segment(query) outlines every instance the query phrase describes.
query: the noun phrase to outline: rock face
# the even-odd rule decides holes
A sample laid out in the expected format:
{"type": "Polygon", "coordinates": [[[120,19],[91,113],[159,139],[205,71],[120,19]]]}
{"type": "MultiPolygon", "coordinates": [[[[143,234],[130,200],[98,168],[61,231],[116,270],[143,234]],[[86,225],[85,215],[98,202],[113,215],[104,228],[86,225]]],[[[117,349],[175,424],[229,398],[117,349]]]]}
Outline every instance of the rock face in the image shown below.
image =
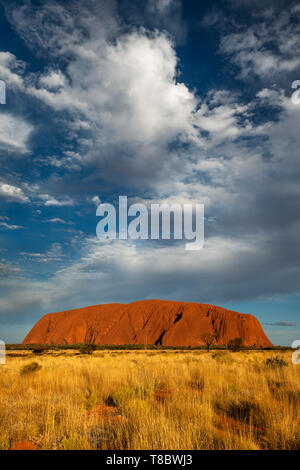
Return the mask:
{"type": "Polygon", "coordinates": [[[237,337],[241,337],[245,346],[267,347],[272,345],[266,336],[258,320],[250,314],[242,314],[219,307],[206,304],[156,300],[147,300],[124,304],[105,304],[56,313],[47,314],[40,319],[24,339],[23,344],[63,344],[90,343],[110,345],[131,344],[152,344],[166,346],[199,346],[204,344],[201,335],[207,332],[217,334],[217,344],[227,344],[229,340],[237,337]]]}

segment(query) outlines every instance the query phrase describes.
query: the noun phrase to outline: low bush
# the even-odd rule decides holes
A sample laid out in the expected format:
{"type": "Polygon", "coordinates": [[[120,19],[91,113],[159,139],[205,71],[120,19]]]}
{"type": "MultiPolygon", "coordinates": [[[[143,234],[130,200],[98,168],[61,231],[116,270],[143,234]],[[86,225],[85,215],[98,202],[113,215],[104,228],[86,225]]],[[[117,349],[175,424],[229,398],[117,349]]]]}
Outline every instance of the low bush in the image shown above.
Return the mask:
{"type": "Polygon", "coordinates": [[[34,373],[41,369],[42,367],[39,363],[35,362],[31,362],[22,367],[21,372],[22,375],[25,375],[34,373]]]}
{"type": "Polygon", "coordinates": [[[266,359],[265,364],[267,367],[276,368],[280,368],[287,367],[288,365],[288,363],[283,359],[278,356],[274,356],[276,357],[270,357],[266,359]]]}
{"type": "Polygon", "coordinates": [[[87,344],[89,343],[82,345],[79,351],[80,351],[81,354],[86,354],[90,355],[95,351],[96,347],[94,344],[87,344]]]}
{"type": "Polygon", "coordinates": [[[107,397],[106,401],[106,405],[110,406],[123,407],[128,401],[133,400],[137,398],[142,400],[151,395],[151,391],[147,387],[139,386],[122,386],[114,392],[107,397]]]}
{"type": "Polygon", "coordinates": [[[46,350],[41,348],[40,348],[36,348],[32,350],[32,353],[38,355],[44,354],[42,353],[46,350]]]}

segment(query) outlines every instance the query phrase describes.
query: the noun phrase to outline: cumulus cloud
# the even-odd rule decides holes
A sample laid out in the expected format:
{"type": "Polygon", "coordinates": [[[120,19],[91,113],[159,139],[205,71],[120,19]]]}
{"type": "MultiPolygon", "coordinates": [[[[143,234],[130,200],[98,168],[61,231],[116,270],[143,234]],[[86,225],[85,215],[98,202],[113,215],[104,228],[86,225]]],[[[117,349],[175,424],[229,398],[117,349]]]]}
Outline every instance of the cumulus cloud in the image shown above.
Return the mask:
{"type": "Polygon", "coordinates": [[[74,202],[71,198],[66,197],[63,199],[61,199],[59,200],[52,196],[48,194],[39,194],[38,197],[42,200],[44,205],[47,206],[71,206],[75,203],[74,202]]]}
{"type": "Polygon", "coordinates": [[[192,124],[189,120],[196,104],[195,98],[185,85],[176,81],[176,72],[177,60],[173,44],[164,33],[151,33],[141,30],[121,36],[115,44],[94,42],[90,41],[72,49],[76,59],[70,62],[66,70],[71,80],[59,92],[53,92],[43,89],[29,89],[29,92],[40,98],[56,109],[64,109],[77,110],[97,125],[96,131],[102,144],[115,142],[140,145],[159,141],[167,142],[182,134],[193,134],[192,124]],[[88,67],[89,75],[85,74],[88,67]]]}
{"type": "MultiPolygon", "coordinates": [[[[32,41],[63,60],[67,64],[63,73],[59,68],[48,69],[46,74],[31,75],[29,81],[20,76],[25,94],[43,101],[57,112],[68,111],[70,116],[70,130],[75,133],[79,131],[76,127],[80,122],[80,130],[88,133],[85,138],[81,138],[82,156],[66,155],[62,165],[67,168],[71,158],[74,166],[84,162],[89,165],[93,162],[98,168],[97,172],[110,179],[119,179],[117,167],[128,166],[133,179],[142,172],[145,180],[147,171],[143,171],[143,165],[148,166],[149,175],[147,179],[149,184],[153,176],[161,173],[159,162],[164,158],[166,167],[163,173],[166,174],[169,168],[177,164],[178,157],[169,154],[168,148],[172,143],[189,141],[198,138],[193,117],[198,101],[194,94],[179,80],[177,71],[178,61],[172,39],[165,33],[156,30],[151,32],[139,27],[129,33],[116,35],[113,41],[109,40],[113,32],[119,29],[115,26],[109,30],[115,16],[100,18],[84,11],[78,26],[75,17],[71,14],[70,9],[52,3],[36,11],[25,6],[18,11],[14,8],[10,13],[10,20],[30,45],[32,41]],[[65,23],[56,22],[55,35],[46,28],[40,29],[41,18],[47,19],[47,25],[59,12],[59,18],[65,18],[65,23]]],[[[163,5],[161,1],[157,6],[166,8],[175,2],[169,2],[163,5]]],[[[58,159],[52,159],[50,163],[59,168],[58,159]]]]}
{"type": "Polygon", "coordinates": [[[211,91],[205,100],[204,99],[196,113],[196,122],[200,129],[208,134],[207,145],[211,139],[213,145],[217,145],[223,141],[230,140],[234,140],[243,135],[245,136],[250,134],[253,128],[249,119],[250,115],[249,110],[247,105],[243,105],[238,102],[232,94],[225,90],[211,91]]]}
{"type": "Polygon", "coordinates": [[[39,80],[40,84],[48,89],[52,90],[56,90],[64,86],[65,84],[66,79],[62,72],[59,70],[57,71],[51,70],[49,74],[46,75],[42,75],[39,80]]]}
{"type": "Polygon", "coordinates": [[[17,116],[10,113],[5,112],[0,114],[0,150],[10,151],[17,151],[21,153],[28,152],[28,140],[31,133],[34,127],[22,118],[17,116]]]}
{"type": "MultiPolygon", "coordinates": [[[[27,93],[40,99],[57,111],[68,110],[74,132],[76,123],[85,123],[86,138],[78,140],[82,148],[81,155],[70,151],[60,158],[50,157],[44,161],[56,167],[74,169],[84,165],[95,168],[95,178],[99,175],[111,183],[118,184],[121,178],[123,183],[155,190],[160,187],[162,192],[167,192],[172,181],[190,177],[190,160],[202,161],[205,156],[202,150],[226,142],[232,142],[243,136],[258,133],[258,129],[252,125],[248,108],[228,92],[212,90],[207,97],[201,100],[180,79],[178,72],[178,62],[173,41],[167,34],[159,31],[150,32],[142,28],[124,34],[120,33],[113,42],[108,40],[106,20],[94,19],[89,15],[85,15],[84,28],[85,34],[79,34],[69,10],[55,4],[38,11],[35,15],[50,18],[57,8],[63,17],[68,18],[68,28],[57,23],[55,42],[47,44],[47,51],[53,52],[54,47],[58,57],[63,56],[68,61],[63,74],[58,68],[49,71],[34,85],[33,79],[26,89],[27,93]],[[101,32],[96,34],[96,24],[102,27],[101,32]],[[49,87],[49,80],[58,87],[49,87]]],[[[39,38],[35,37],[42,47],[46,47],[45,36],[48,30],[40,32],[39,38]]],[[[157,8],[168,8],[174,2],[155,2],[157,8]]],[[[20,12],[11,15],[22,15],[22,24],[28,22],[25,8],[20,12]]],[[[23,31],[25,39],[30,42],[30,31],[23,31]]]]}
{"type": "Polygon", "coordinates": [[[220,46],[220,51],[231,59],[231,61],[239,67],[241,76],[245,78],[250,75],[268,78],[283,73],[294,71],[298,69],[300,65],[299,53],[300,49],[298,40],[300,31],[300,23],[294,19],[299,19],[299,11],[291,8],[282,9],[278,10],[274,4],[268,8],[258,9],[255,16],[255,23],[248,25],[239,25],[239,30],[230,32],[223,37],[220,46]]]}
{"type": "Polygon", "coordinates": [[[39,185],[24,183],[23,182],[22,187],[10,184],[4,182],[0,182],[0,197],[2,196],[6,201],[26,203],[31,202],[37,204],[42,204],[49,207],[54,206],[61,207],[74,205],[74,201],[68,196],[58,198],[50,194],[46,193],[42,193],[39,185]]]}
{"type": "Polygon", "coordinates": [[[29,200],[29,198],[24,194],[23,190],[19,187],[2,182],[0,182],[0,195],[9,201],[22,202],[22,203],[30,201],[29,200]]]}
{"type": "Polygon", "coordinates": [[[22,89],[24,85],[22,76],[25,64],[22,60],[17,59],[15,55],[9,52],[5,52],[1,51],[0,54],[0,73],[1,79],[5,82],[7,86],[11,86],[18,89],[22,89]]]}

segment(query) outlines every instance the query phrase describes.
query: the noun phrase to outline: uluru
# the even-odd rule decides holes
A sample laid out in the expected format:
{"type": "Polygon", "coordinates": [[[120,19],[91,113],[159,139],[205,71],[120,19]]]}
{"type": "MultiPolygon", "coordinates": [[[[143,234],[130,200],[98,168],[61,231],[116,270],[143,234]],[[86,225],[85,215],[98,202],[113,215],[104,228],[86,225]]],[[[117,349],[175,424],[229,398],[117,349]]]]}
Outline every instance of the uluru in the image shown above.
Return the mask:
{"type": "Polygon", "coordinates": [[[205,333],[211,333],[215,335],[217,344],[222,345],[227,344],[230,339],[241,338],[245,346],[262,347],[272,346],[256,317],[250,314],[244,314],[207,304],[160,300],[145,300],[124,304],[116,303],[99,305],[54,313],[45,314],[34,326],[25,338],[22,344],[67,344],[90,343],[103,345],[142,344],[152,344],[160,346],[175,346],[196,347],[204,344],[201,336],[205,333]]]}

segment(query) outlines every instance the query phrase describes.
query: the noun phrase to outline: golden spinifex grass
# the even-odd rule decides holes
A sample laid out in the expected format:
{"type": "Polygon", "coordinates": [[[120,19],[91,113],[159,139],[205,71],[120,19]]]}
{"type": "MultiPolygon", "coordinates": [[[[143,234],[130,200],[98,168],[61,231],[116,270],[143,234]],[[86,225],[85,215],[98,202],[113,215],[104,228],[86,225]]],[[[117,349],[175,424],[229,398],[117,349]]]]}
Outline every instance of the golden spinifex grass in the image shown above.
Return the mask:
{"type": "Polygon", "coordinates": [[[50,352],[37,356],[28,352],[22,357],[8,357],[6,366],[0,366],[0,448],[5,450],[28,442],[42,449],[254,449],[300,449],[299,403],[300,399],[300,367],[291,363],[291,352],[249,351],[238,352],[216,351],[111,351],[95,352],[91,355],[76,355],[74,351],[59,353],[50,352]],[[285,361],[270,361],[266,364],[267,359],[276,356],[285,361]],[[39,366],[23,368],[31,362],[37,362],[39,366]]]}

